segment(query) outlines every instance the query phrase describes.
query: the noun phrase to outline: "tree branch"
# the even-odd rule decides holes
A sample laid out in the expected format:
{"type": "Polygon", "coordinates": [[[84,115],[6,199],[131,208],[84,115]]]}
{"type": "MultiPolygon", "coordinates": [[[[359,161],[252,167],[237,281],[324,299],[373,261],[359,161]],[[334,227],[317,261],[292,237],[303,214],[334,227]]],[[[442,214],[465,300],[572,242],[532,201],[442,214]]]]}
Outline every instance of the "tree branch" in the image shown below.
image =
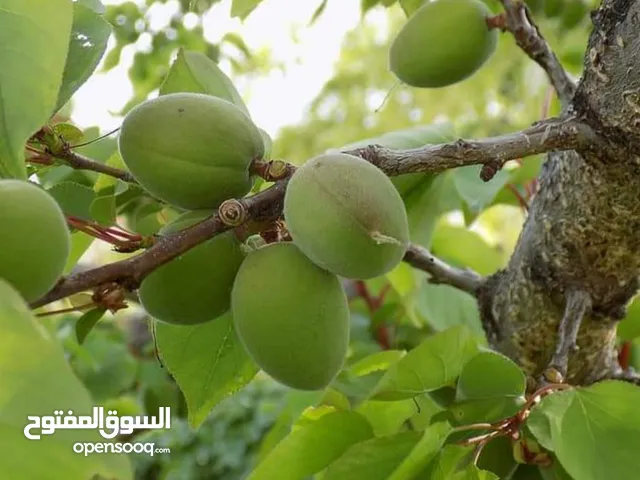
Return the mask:
{"type": "Polygon", "coordinates": [[[343,151],[347,153],[364,158],[391,176],[414,172],[440,172],[448,169],[480,164],[485,166],[482,172],[482,177],[485,181],[490,180],[506,161],[556,150],[572,150],[591,143],[595,137],[589,127],[577,121],[572,117],[559,117],[541,121],[520,132],[478,140],[466,140],[460,139],[447,143],[405,150],[397,150],[374,145],[343,151]]]}
{"type": "Polygon", "coordinates": [[[537,26],[532,19],[523,1],[515,0],[501,0],[505,10],[505,19],[503,29],[512,33],[517,44],[529,57],[543,68],[557,93],[563,106],[568,106],[576,90],[576,86],[566,72],[553,51],[541,34],[537,26]]]}
{"type": "Polygon", "coordinates": [[[451,285],[476,297],[479,288],[483,282],[483,277],[474,271],[467,269],[461,269],[451,266],[432,255],[430,251],[418,245],[411,245],[404,256],[404,261],[416,268],[431,274],[430,283],[451,285]]]}
{"type": "MultiPolygon", "coordinates": [[[[369,161],[391,176],[412,172],[436,172],[465,165],[484,164],[493,174],[508,160],[556,149],[571,149],[588,144],[592,137],[590,129],[570,118],[559,118],[543,121],[521,132],[474,141],[459,140],[441,145],[430,145],[422,148],[407,150],[393,150],[375,146],[364,147],[347,153],[356,154],[369,161]]],[[[63,279],[47,294],[31,304],[33,309],[86,290],[114,282],[129,290],[137,288],[144,277],[155,269],[199,244],[248,220],[255,222],[274,220],[281,215],[287,179],[278,181],[270,188],[250,197],[231,201],[238,210],[234,215],[242,220],[237,222],[223,213],[223,203],[217,214],[190,228],[159,239],[153,246],[140,255],[91,270],[75,274],[63,279]]],[[[436,259],[426,250],[413,245],[407,253],[406,260],[415,267],[431,273],[436,281],[454,286],[475,295],[475,291],[482,282],[482,278],[473,272],[455,269],[436,259]]],[[[283,174],[290,175],[295,169],[291,166],[283,166],[276,162],[270,170],[282,170],[283,174]]]]}
{"type": "Polygon", "coordinates": [[[75,169],[94,171],[114,177],[129,183],[138,183],[135,179],[129,172],[97,162],[89,158],[77,153],[70,149],[66,149],[50,154],[55,157],[66,162],[70,166],[75,169]]]}
{"type": "Polygon", "coordinates": [[[564,314],[559,326],[558,331],[555,350],[545,376],[558,377],[555,372],[559,373],[561,378],[546,378],[554,383],[561,383],[564,379],[567,373],[569,355],[578,350],[577,341],[578,332],[583,319],[589,312],[592,305],[591,295],[585,291],[572,289],[566,293],[565,297],[566,301],[564,314]]]}

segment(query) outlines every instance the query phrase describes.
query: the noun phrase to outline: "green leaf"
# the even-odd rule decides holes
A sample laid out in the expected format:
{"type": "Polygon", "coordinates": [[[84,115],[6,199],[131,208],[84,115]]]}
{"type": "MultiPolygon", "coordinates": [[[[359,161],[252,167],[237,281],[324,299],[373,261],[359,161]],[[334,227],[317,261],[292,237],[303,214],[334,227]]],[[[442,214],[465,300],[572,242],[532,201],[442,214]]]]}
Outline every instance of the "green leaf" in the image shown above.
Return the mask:
{"type": "Polygon", "coordinates": [[[240,35],[234,32],[227,32],[221,39],[220,43],[228,43],[234,46],[235,48],[243,53],[245,57],[249,58],[253,56],[250,49],[246,43],[240,35]]]}
{"type": "Polygon", "coordinates": [[[73,0],[76,2],[89,8],[90,8],[97,13],[101,14],[105,13],[105,7],[101,2],[100,0],[73,0]]]}
{"type": "Polygon", "coordinates": [[[383,350],[385,351],[376,352],[361,359],[349,367],[349,372],[357,376],[365,375],[376,371],[389,369],[389,366],[401,359],[406,353],[406,352],[398,350],[383,350]]]}
{"type": "Polygon", "coordinates": [[[107,43],[112,31],[111,25],[101,16],[89,7],[76,2],[73,7],[73,22],[63,78],[57,100],[56,111],[66,104],[75,92],[87,81],[98,65],[107,47],[107,43]]]}
{"type": "Polygon", "coordinates": [[[403,432],[397,434],[370,439],[356,444],[349,448],[340,458],[330,465],[321,480],[386,480],[399,464],[412,450],[422,436],[420,432],[403,432]]]}
{"type": "Polygon", "coordinates": [[[228,76],[220,69],[216,63],[201,52],[187,51],[180,49],[176,59],[172,65],[167,76],[160,88],[160,95],[179,92],[185,92],[200,93],[218,97],[233,103],[248,114],[250,114],[242,98],[228,76]]]}
{"type": "Polygon", "coordinates": [[[533,408],[527,420],[526,425],[539,443],[545,448],[552,451],[556,448],[551,434],[553,429],[560,429],[560,423],[567,409],[572,403],[575,391],[564,391],[549,395],[543,398],[539,405],[533,408]]]}
{"type": "Polygon", "coordinates": [[[451,477],[451,480],[499,480],[499,477],[489,471],[484,470],[480,470],[476,465],[470,465],[462,471],[458,472],[451,477]]]}
{"type": "Polygon", "coordinates": [[[509,180],[510,176],[509,171],[501,170],[488,182],[483,181],[480,177],[481,165],[473,165],[455,169],[453,172],[454,183],[460,196],[466,203],[472,213],[477,213],[491,203],[499,192],[509,180]]]}
{"type": "Polygon", "coordinates": [[[418,291],[414,305],[417,310],[428,322],[431,327],[437,331],[442,331],[457,325],[465,325],[476,334],[482,336],[484,332],[481,322],[476,299],[469,294],[458,289],[447,285],[437,285],[424,282],[418,291]]]}
{"type": "Polygon", "coordinates": [[[250,382],[258,370],[242,346],[233,327],[232,318],[229,313],[206,323],[192,326],[172,325],[156,321],[156,333],[157,345],[160,357],[184,394],[188,407],[189,422],[194,429],[205,420],[211,409],[226,397],[236,392],[250,382]]]}
{"type": "Polygon", "coordinates": [[[72,365],[77,374],[82,380],[96,402],[100,402],[119,394],[133,385],[136,376],[137,362],[128,350],[125,342],[121,339],[113,339],[100,335],[87,336],[82,346],[77,348],[84,353],[73,358],[72,365]]]}
{"type": "Polygon", "coordinates": [[[62,78],[72,20],[72,3],[67,0],[3,0],[0,10],[0,65],[0,155],[0,177],[26,179],[26,169],[24,159],[24,147],[28,138],[46,123],[55,106],[62,78]]]}
{"type": "Polygon", "coordinates": [[[70,123],[63,122],[52,125],[52,130],[67,143],[72,145],[81,141],[84,136],[84,132],[78,127],[70,123]]]}
{"type": "Polygon", "coordinates": [[[463,369],[458,380],[456,396],[458,400],[481,399],[508,396],[520,397],[524,395],[526,386],[526,378],[520,367],[504,355],[491,351],[486,351],[478,354],[469,360],[463,369]]]}
{"type": "Polygon", "coordinates": [[[306,422],[304,426],[295,427],[290,434],[281,441],[248,476],[246,480],[299,480],[320,471],[341,456],[350,446],[373,437],[373,431],[365,418],[353,411],[334,411],[326,414],[315,420],[306,422]]]}
{"type": "Polygon", "coordinates": [[[448,409],[457,425],[465,425],[480,422],[489,422],[501,420],[509,416],[514,415],[525,402],[523,397],[506,396],[504,397],[482,398],[456,402],[449,406],[448,409]]]}
{"type": "Polygon", "coordinates": [[[448,262],[460,267],[468,267],[483,275],[488,275],[493,273],[503,266],[504,261],[502,256],[499,251],[486,243],[479,234],[465,228],[451,226],[443,223],[438,226],[434,233],[431,247],[433,254],[448,262]]]}
{"type": "Polygon", "coordinates": [[[388,480],[411,480],[423,470],[436,455],[442,447],[447,437],[451,431],[451,426],[445,422],[440,422],[432,425],[424,431],[421,439],[403,461],[388,478],[388,480]]]}
{"type": "Polygon", "coordinates": [[[421,478],[433,480],[450,480],[462,463],[465,457],[471,453],[474,447],[455,445],[457,444],[447,444],[442,448],[429,464],[423,473],[421,478]]]}
{"type": "Polygon", "coordinates": [[[361,0],[361,10],[364,15],[368,10],[369,10],[374,7],[379,3],[380,3],[380,0],[361,0]]]}
{"type": "Polygon", "coordinates": [[[478,344],[467,327],[458,326],[430,336],[395,364],[391,365],[376,387],[374,393],[373,398],[381,400],[397,400],[408,398],[452,384],[461,372],[463,366],[478,350],[478,344]]]}
{"type": "Polygon", "coordinates": [[[96,197],[91,203],[90,208],[90,215],[99,225],[109,226],[114,223],[116,215],[116,206],[115,187],[111,186],[100,190],[96,197]]]}
{"type": "Polygon", "coordinates": [[[426,247],[430,246],[434,230],[439,218],[443,214],[460,208],[460,199],[454,184],[451,172],[445,172],[436,176],[432,182],[421,184],[406,194],[404,198],[410,229],[410,236],[412,241],[426,247]]]}
{"type": "Polygon", "coordinates": [[[97,323],[104,315],[106,313],[106,309],[102,308],[95,308],[84,313],[77,321],[75,327],[76,338],[79,345],[83,344],[87,336],[91,331],[97,323]]]}
{"type": "Polygon", "coordinates": [[[620,381],[604,381],[590,387],[577,389],[559,424],[551,423],[551,432],[556,454],[566,471],[574,478],[582,480],[635,478],[640,470],[640,457],[635,449],[630,447],[637,444],[640,433],[640,387],[620,381]]]}
{"type": "Polygon", "coordinates": [[[263,0],[233,0],[231,11],[231,17],[238,17],[243,21],[263,0]]]}
{"type": "Polygon", "coordinates": [[[75,267],[77,263],[82,256],[89,248],[93,242],[94,238],[82,232],[75,232],[71,234],[71,248],[63,273],[65,275],[69,274],[75,267]]]}
{"type": "Polygon", "coordinates": [[[623,340],[633,340],[636,338],[640,337],[640,299],[635,298],[629,306],[625,317],[619,324],[617,330],[618,337],[623,340]]]}
{"type": "MultiPolygon", "coordinates": [[[[95,182],[93,189],[98,194],[110,187],[115,187],[118,181],[119,180],[110,175],[103,174],[99,174],[95,182]]],[[[106,165],[116,168],[126,170],[126,166],[119,152],[115,150],[109,157],[106,162],[106,165]]]]}
{"type": "Polygon", "coordinates": [[[318,19],[321,16],[325,9],[328,2],[328,0],[322,0],[321,2],[314,12],[310,20],[308,25],[309,27],[313,25],[318,19]]]}
{"type": "Polygon", "coordinates": [[[55,185],[47,190],[47,191],[58,203],[65,214],[77,217],[86,220],[91,220],[90,207],[95,198],[95,195],[92,189],[84,185],[73,182],[64,181],[55,185]]]}
{"type": "MultiPolygon", "coordinates": [[[[108,478],[134,479],[126,456],[117,454],[85,455],[74,453],[72,446],[77,442],[108,442],[95,430],[59,430],[49,435],[41,435],[40,440],[28,440],[22,431],[30,422],[26,416],[52,415],[55,410],[72,410],[75,415],[92,415],[93,402],[87,391],[70,369],[61,347],[37,321],[17,292],[0,278],[0,384],[0,447],[3,453],[0,457],[0,470],[4,479],[36,479],[59,480],[91,478],[96,473],[108,478]]],[[[33,428],[30,433],[38,434],[41,430],[33,428]]]]}
{"type": "Polygon", "coordinates": [[[407,17],[410,17],[415,11],[419,9],[426,0],[398,0],[405,13],[407,17]]]}
{"type": "Polygon", "coordinates": [[[355,410],[366,418],[372,426],[376,436],[390,435],[398,432],[404,422],[417,413],[418,408],[416,402],[412,399],[407,399],[394,402],[388,402],[371,400],[361,403],[355,410]]]}

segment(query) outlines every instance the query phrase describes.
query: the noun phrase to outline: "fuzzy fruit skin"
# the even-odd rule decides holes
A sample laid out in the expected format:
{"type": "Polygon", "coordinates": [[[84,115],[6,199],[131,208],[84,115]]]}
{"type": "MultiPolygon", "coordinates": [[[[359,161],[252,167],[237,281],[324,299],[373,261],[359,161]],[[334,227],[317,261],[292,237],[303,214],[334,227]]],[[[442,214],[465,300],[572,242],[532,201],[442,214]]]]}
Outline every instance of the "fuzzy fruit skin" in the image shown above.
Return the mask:
{"type": "Polygon", "coordinates": [[[249,254],[239,270],[232,292],[232,313],[236,330],[241,341],[249,354],[264,371],[278,381],[292,388],[303,390],[318,390],[328,385],[338,373],[344,363],[349,341],[349,311],[346,296],[337,277],[317,267],[293,243],[278,243],[264,246],[249,254]]]}
{"type": "Polygon", "coordinates": [[[367,279],[382,275],[393,269],[403,259],[409,240],[408,219],[402,198],[391,181],[381,170],[364,160],[347,154],[326,154],[311,159],[296,171],[289,182],[285,196],[284,213],[288,229],[294,241],[303,253],[319,266],[337,275],[355,279],[367,279]],[[397,243],[379,243],[371,236],[377,233],[395,239],[397,243]]]}
{"type": "Polygon", "coordinates": [[[479,69],[496,49],[498,36],[497,30],[488,30],[485,19],[493,14],[481,0],[437,0],[422,6],[413,14],[394,40],[390,50],[390,69],[403,82],[414,87],[429,88],[438,88],[457,83],[469,77],[479,69]]]}
{"type": "Polygon", "coordinates": [[[0,224],[2,228],[0,235],[0,276],[13,286],[27,302],[35,301],[53,287],[62,274],[70,251],[70,235],[63,212],[53,197],[39,187],[25,181],[10,179],[0,180],[0,224]]]}
{"type": "MultiPolygon", "coordinates": [[[[236,274],[245,257],[240,244],[233,232],[227,231],[195,247],[155,270],[144,279],[139,288],[139,297],[142,305],[149,314],[158,320],[166,323],[180,325],[193,325],[213,320],[229,310],[231,291],[236,274]]],[[[184,229],[210,216],[211,212],[194,211],[185,213],[160,230],[160,234],[170,234],[184,229]]]]}
{"type": "Polygon", "coordinates": [[[250,189],[252,184],[248,168],[253,159],[262,157],[264,153],[264,142],[258,129],[244,112],[227,100],[207,95],[194,93],[176,93],[165,95],[142,103],[129,112],[122,125],[119,141],[119,149],[125,164],[139,183],[151,194],[175,206],[191,210],[216,208],[225,199],[244,196],[250,189]]]}

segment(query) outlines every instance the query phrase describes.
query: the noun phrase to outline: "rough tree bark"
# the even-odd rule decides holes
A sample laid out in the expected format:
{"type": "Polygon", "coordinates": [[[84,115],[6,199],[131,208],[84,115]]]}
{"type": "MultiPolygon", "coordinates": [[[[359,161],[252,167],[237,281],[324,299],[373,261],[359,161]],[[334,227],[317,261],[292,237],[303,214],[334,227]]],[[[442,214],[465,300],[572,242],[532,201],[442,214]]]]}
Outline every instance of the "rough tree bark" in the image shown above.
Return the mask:
{"type": "Polygon", "coordinates": [[[572,151],[550,153],[540,175],[540,187],[508,267],[489,278],[481,288],[478,296],[484,324],[491,342],[499,350],[518,362],[533,379],[538,380],[552,361],[558,338],[557,332],[562,319],[580,309],[573,321],[577,328],[577,349],[570,349],[565,380],[573,384],[589,384],[604,378],[618,377],[623,374],[617,362],[615,346],[617,322],[624,316],[628,302],[637,291],[640,258],[640,0],[605,0],[599,10],[592,15],[594,26],[586,52],[584,73],[568,111],[587,125],[599,136],[600,142],[572,151]],[[574,292],[581,292],[589,301],[576,304],[574,292]]]}

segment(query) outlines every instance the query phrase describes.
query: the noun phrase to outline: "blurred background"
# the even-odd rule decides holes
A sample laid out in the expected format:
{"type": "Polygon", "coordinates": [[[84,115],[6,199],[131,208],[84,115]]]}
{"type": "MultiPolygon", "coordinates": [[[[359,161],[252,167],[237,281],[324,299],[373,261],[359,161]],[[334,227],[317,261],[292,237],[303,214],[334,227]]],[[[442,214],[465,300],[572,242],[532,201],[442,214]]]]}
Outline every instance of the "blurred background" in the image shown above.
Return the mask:
{"type": "MultiPolygon", "coordinates": [[[[88,141],[119,127],[125,113],[142,101],[155,96],[180,47],[208,55],[231,78],[245,100],[254,121],[273,138],[272,157],[298,164],[324,151],[399,131],[394,140],[407,149],[427,142],[419,133],[435,128],[443,138],[476,138],[515,131],[560,111],[544,73],[517,48],[509,34],[502,35],[497,52],[480,71],[467,80],[446,89],[420,90],[399,84],[388,68],[388,48],[407,17],[394,0],[273,0],[234,2],[227,0],[105,0],[105,17],[115,29],[97,72],[59,113],[83,129],[88,141]]],[[[197,432],[189,426],[184,397],[156,357],[148,317],[131,296],[129,308],[107,315],[80,345],[74,331],[78,314],[65,315],[48,324],[64,345],[69,362],[90,391],[96,404],[107,405],[125,415],[152,414],[161,406],[171,406],[174,420],[170,431],[138,433],[137,441],[151,441],[171,448],[171,455],[132,456],[138,479],[234,480],[243,478],[254,463],[281,439],[302,410],[318,400],[320,393],[301,393],[282,387],[261,373],[241,392],[218,403],[197,432]]],[[[405,197],[414,239],[451,263],[489,274],[507,264],[526,216],[526,204],[534,194],[541,157],[512,162],[489,183],[480,182],[476,166],[424,177],[405,197]]],[[[475,300],[458,290],[426,283],[423,276],[403,264],[386,277],[351,286],[352,326],[351,361],[387,348],[410,348],[431,332],[466,323],[482,336],[475,300]]],[[[590,25],[589,12],[596,0],[539,0],[530,4],[541,30],[572,76],[579,77],[590,25]]],[[[118,223],[144,235],[156,233],[171,213],[133,196],[120,204],[118,223]]],[[[74,240],[75,270],[95,267],[124,257],[109,245],[76,232],[74,240]]],[[[64,179],[92,187],[96,175],[60,167],[40,179],[45,186],[64,179]]],[[[77,150],[103,163],[117,151],[116,134],[77,150]]],[[[621,339],[636,337],[636,321],[622,328],[621,339]]],[[[498,2],[486,1],[495,12],[501,11],[498,2]]],[[[76,296],[65,302],[82,305],[83,299],[76,296]]],[[[629,315],[638,316],[635,305],[629,315]]]]}

